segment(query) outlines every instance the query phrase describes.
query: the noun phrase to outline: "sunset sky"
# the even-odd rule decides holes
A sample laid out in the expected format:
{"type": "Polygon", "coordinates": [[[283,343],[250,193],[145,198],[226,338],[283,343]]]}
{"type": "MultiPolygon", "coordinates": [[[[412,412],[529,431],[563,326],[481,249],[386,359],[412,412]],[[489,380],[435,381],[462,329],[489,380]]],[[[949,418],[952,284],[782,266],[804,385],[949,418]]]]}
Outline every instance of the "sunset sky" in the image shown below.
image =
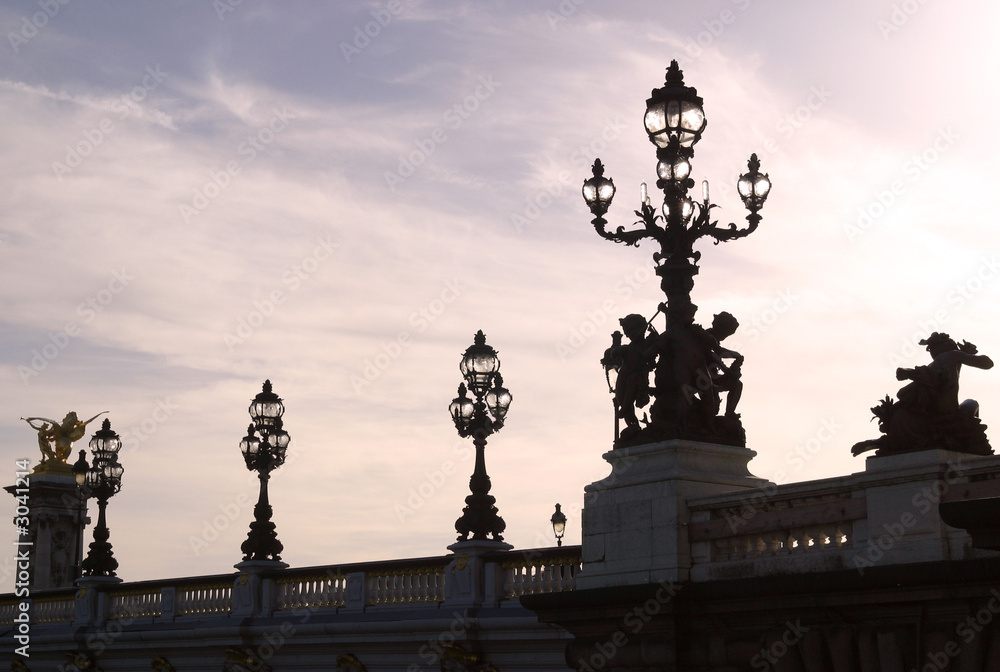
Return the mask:
{"type": "MultiPolygon", "coordinates": [[[[865,468],[849,447],[879,433],[868,409],[899,388],[894,369],[930,361],[916,341],[936,330],[976,343],[981,353],[1000,359],[1000,228],[997,216],[1000,4],[986,0],[947,4],[913,0],[636,2],[606,0],[318,2],[8,0],[0,3],[0,202],[1,449],[11,484],[17,458],[39,459],[35,433],[19,417],[108,414],[122,441],[123,487],[107,508],[112,541],[124,580],[224,573],[239,561],[258,487],[239,453],[250,401],[268,377],[285,403],[291,456],[272,478],[271,499],[285,561],[300,566],[445,554],[473,469],[471,441],[459,439],[446,410],[461,381],[457,363],[479,328],[498,351],[513,400],[505,428],[489,440],[486,459],[508,541],[520,549],[554,544],[548,519],[558,501],[569,518],[566,543],[579,543],[583,487],[610,472],[601,455],[611,447],[614,413],[599,361],[621,316],[653,313],[663,297],[652,269],[652,244],[632,248],[601,240],[579,191],[598,155],[618,188],[609,224],[631,226],[643,182],[655,183],[655,151],[642,126],[645,101],[673,58],[704,100],[708,126],[693,159],[693,178],[708,179],[721,224],[745,222],[734,184],[754,151],[774,185],[754,235],[716,246],[705,240],[693,295],[701,324],[728,309],[743,325],[727,343],[745,355],[741,412],[756,475],[781,483],[845,475],[865,468]]],[[[1000,370],[963,372],[961,396],[979,398],[990,436],[1000,425],[1000,370]]],[[[0,591],[13,587],[12,562],[0,567],[0,591]]],[[[14,526],[3,524],[0,541],[14,540],[14,526]]]]}

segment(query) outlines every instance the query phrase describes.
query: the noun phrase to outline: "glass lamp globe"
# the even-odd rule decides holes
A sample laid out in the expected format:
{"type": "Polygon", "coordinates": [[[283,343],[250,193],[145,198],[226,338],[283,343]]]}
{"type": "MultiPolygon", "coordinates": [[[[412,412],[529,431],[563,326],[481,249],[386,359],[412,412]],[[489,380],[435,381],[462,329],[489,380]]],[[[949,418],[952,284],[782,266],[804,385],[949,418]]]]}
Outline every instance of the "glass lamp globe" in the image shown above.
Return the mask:
{"type": "Polygon", "coordinates": [[[681,147],[692,147],[700,138],[707,124],[702,101],[695,88],[684,86],[683,75],[675,59],[668,69],[664,86],[654,90],[648,100],[644,121],[650,140],[659,147],[667,148],[672,139],[676,139],[681,147]]]}

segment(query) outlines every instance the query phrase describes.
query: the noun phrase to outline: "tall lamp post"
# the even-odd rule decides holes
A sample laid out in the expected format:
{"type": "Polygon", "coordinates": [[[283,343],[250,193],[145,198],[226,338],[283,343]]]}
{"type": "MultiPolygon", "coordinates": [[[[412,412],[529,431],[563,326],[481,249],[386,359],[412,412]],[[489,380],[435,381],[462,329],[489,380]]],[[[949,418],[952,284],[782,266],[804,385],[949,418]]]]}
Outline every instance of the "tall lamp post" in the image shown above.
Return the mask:
{"type": "Polygon", "coordinates": [[[470,480],[471,493],[466,499],[462,515],[455,523],[459,541],[467,541],[471,533],[473,540],[492,540],[502,542],[505,523],[498,513],[494,497],[490,495],[491,481],[486,471],[484,454],[487,437],[501,429],[512,398],[511,393],[505,388],[499,371],[500,363],[496,350],[486,344],[484,334],[480,329],[474,337],[474,344],[465,351],[459,368],[466,382],[459,385],[458,396],[451,402],[449,409],[459,434],[462,438],[473,436],[476,452],[475,468],[470,480]],[[475,398],[466,396],[470,390],[475,398]]]}
{"type": "Polygon", "coordinates": [[[286,450],[290,440],[288,433],[284,431],[282,418],[284,407],[281,399],[272,390],[271,381],[265,380],[261,393],[255,396],[248,409],[253,422],[249,425],[247,434],[239,444],[248,470],[257,471],[260,483],[259,498],[254,508],[254,520],[250,524],[248,536],[241,546],[244,561],[265,561],[280,562],[283,546],[277,537],[274,524],[271,520],[273,510],[269,503],[267,487],[271,472],[285,463],[286,450]]]}
{"type": "Polygon", "coordinates": [[[120,491],[123,468],[118,461],[118,453],[122,444],[119,435],[111,429],[110,420],[104,419],[102,426],[92,437],[89,444],[92,453],[93,465],[87,464],[85,452],[81,450],[79,460],[74,464],[73,471],[84,498],[95,497],[98,501],[99,512],[98,521],[94,529],[94,541],[90,544],[88,555],[81,563],[82,577],[116,577],[118,562],[113,556],[112,546],[109,541],[110,533],[106,523],[106,507],[109,499],[120,491]]]}
{"type": "Polygon", "coordinates": [[[638,220],[630,231],[621,226],[610,232],[605,217],[617,190],[599,158],[593,163],[592,176],[583,182],[583,198],[594,216],[592,223],[598,235],[608,240],[632,246],[649,237],[660,245],[653,257],[666,299],[666,326],[663,333],[633,334],[626,348],[657,355],[655,364],[625,353],[619,376],[615,412],[629,424],[621,433],[617,445],[673,439],[689,439],[744,446],[744,432],[734,409],[738,391],[724,418],[715,419],[719,404],[718,391],[734,389],[739,375],[739,365],[728,377],[729,367],[715,363],[726,357],[736,358],[711,345],[731,334],[735,327],[720,327],[706,339],[702,334],[708,330],[693,324],[696,308],[690,298],[701,253],[693,249],[694,242],[706,236],[718,243],[742,238],[754,232],[761,220],[760,212],[771,188],[770,178],[759,171],[760,163],[754,153],[748,162],[748,171],[738,178],[737,189],[748,212],[746,227],[720,226],[712,218],[708,181],[703,182],[701,201],[694,200],[688,193],[695,183],[690,176],[695,144],[699,141],[707,124],[702,101],[694,88],[686,86],[676,60],[671,62],[663,87],[653,90],[646,104],[644,122],[649,139],[656,147],[656,185],[663,193],[662,207],[655,208],[643,183],[638,220]],[[641,429],[631,406],[644,405],[648,383],[641,377],[655,371],[654,385],[649,391],[654,399],[647,426],[641,429]]]}

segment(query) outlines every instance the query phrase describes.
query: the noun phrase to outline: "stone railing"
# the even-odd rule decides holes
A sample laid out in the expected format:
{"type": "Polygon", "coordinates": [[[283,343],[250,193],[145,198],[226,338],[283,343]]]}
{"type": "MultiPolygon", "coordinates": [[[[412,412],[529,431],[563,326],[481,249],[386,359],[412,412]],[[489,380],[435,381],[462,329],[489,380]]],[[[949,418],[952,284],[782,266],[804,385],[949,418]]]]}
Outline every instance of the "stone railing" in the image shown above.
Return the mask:
{"type": "Polygon", "coordinates": [[[503,577],[502,596],[508,599],[531,594],[559,592],[573,590],[575,586],[575,577],[581,570],[581,554],[579,545],[573,547],[541,549],[508,554],[507,559],[502,561],[503,577]]]}
{"type": "MultiPolygon", "coordinates": [[[[488,582],[495,579],[500,590],[481,588],[471,597],[449,587],[450,569],[467,567],[467,556],[444,556],[393,561],[292,569],[266,569],[232,574],[146,582],[90,585],[84,590],[45,591],[32,596],[31,617],[32,623],[98,625],[108,620],[149,619],[155,622],[268,615],[295,609],[369,610],[398,606],[437,607],[453,599],[464,604],[471,600],[514,601],[521,595],[572,590],[580,565],[580,546],[491,553],[483,557],[488,582]]],[[[0,596],[0,625],[13,624],[21,600],[11,595],[0,596]]]]}
{"type": "Polygon", "coordinates": [[[843,555],[852,552],[864,530],[856,530],[855,525],[864,525],[867,515],[867,502],[863,494],[847,485],[810,493],[803,493],[794,488],[784,492],[781,486],[724,497],[713,497],[710,503],[692,503],[688,534],[692,551],[692,578],[697,578],[697,565],[717,565],[716,570],[728,564],[746,561],[757,569],[760,560],[824,556],[818,562],[831,568],[843,560],[843,555]]]}
{"type": "Polygon", "coordinates": [[[376,572],[367,574],[365,578],[365,605],[398,604],[405,604],[427,602],[442,602],[445,598],[446,563],[436,566],[421,568],[408,568],[380,573],[376,572]]]}
{"type": "Polygon", "coordinates": [[[162,600],[162,594],[159,589],[155,589],[119,591],[108,593],[110,615],[112,619],[152,617],[159,616],[162,600]]]}
{"type": "Polygon", "coordinates": [[[75,609],[75,591],[59,591],[59,594],[54,594],[32,600],[32,617],[35,622],[44,623],[60,622],[73,620],[75,609]]]}
{"type": "Polygon", "coordinates": [[[289,609],[339,607],[345,606],[346,575],[330,572],[321,574],[314,574],[302,576],[289,576],[276,579],[277,589],[277,609],[289,609]]]}
{"type": "Polygon", "coordinates": [[[866,471],[838,478],[763,487],[691,499],[687,503],[690,519],[687,535],[691,551],[691,579],[695,581],[843,569],[860,569],[876,565],[964,558],[976,554],[965,531],[944,526],[936,511],[940,502],[1000,495],[1000,473],[996,457],[961,456],[937,450],[882,458],[869,458],[866,471]]]}
{"type": "Polygon", "coordinates": [[[229,614],[232,610],[233,576],[229,575],[222,577],[206,577],[206,581],[187,584],[182,584],[174,587],[175,616],[207,615],[212,614],[229,614]]]}
{"type": "Polygon", "coordinates": [[[444,557],[288,570],[274,576],[277,586],[276,609],[347,607],[351,608],[441,602],[445,601],[445,580],[448,555],[444,557]]]}

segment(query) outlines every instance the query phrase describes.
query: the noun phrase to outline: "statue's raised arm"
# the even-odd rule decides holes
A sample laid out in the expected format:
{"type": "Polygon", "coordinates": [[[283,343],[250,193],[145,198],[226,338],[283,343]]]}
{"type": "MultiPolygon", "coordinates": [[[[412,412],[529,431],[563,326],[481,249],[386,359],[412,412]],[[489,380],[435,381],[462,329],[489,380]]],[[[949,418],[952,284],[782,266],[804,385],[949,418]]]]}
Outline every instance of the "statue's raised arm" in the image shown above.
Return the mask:
{"type": "Polygon", "coordinates": [[[110,411],[104,411],[99,413],[87,420],[82,422],[80,426],[84,427],[102,415],[106,414],[110,411]]]}

